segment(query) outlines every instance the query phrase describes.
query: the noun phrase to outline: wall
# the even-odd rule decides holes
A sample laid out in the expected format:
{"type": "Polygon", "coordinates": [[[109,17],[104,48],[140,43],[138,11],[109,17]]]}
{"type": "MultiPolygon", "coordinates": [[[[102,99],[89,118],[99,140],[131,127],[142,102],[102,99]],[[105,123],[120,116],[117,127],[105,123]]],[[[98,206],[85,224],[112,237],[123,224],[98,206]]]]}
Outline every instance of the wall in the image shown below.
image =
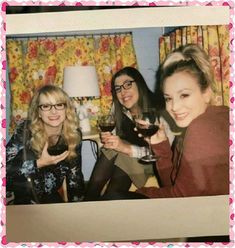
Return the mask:
{"type": "Polygon", "coordinates": [[[155,76],[159,63],[159,53],[158,40],[160,36],[161,36],[163,32],[163,28],[140,28],[142,29],[137,29],[133,30],[134,45],[137,57],[140,72],[141,72],[145,79],[149,87],[152,91],[154,91],[155,81],[155,76]]]}

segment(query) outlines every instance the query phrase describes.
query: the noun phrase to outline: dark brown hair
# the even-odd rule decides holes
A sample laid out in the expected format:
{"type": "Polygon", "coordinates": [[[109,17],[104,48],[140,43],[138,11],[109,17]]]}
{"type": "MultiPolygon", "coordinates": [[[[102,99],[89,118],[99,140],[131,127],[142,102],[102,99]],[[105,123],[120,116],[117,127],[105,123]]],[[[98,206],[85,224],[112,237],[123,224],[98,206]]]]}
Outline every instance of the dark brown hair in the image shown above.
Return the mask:
{"type": "Polygon", "coordinates": [[[118,77],[122,75],[126,75],[132,78],[135,82],[137,86],[139,94],[138,105],[140,109],[143,109],[149,107],[153,107],[157,109],[157,100],[154,95],[153,93],[148,87],[145,80],[141,74],[136,68],[130,67],[124,67],[124,68],[120,70],[113,76],[111,84],[111,89],[115,110],[116,126],[117,134],[122,134],[121,126],[123,113],[123,108],[124,108],[119,101],[117,97],[117,95],[115,91],[115,81],[118,77]]]}

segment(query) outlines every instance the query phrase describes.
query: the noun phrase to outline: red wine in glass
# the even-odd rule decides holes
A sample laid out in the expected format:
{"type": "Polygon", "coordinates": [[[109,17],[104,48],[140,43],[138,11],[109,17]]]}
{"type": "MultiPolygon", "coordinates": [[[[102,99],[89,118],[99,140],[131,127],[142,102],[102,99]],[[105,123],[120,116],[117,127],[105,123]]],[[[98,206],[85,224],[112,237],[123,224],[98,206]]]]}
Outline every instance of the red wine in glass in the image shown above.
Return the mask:
{"type": "Polygon", "coordinates": [[[62,137],[59,135],[53,135],[49,137],[48,138],[48,148],[47,150],[49,155],[59,155],[68,150],[68,146],[62,142],[62,137]]]}
{"type": "Polygon", "coordinates": [[[145,137],[149,137],[156,133],[158,131],[159,127],[157,125],[151,124],[146,127],[143,127],[143,125],[137,124],[136,126],[139,133],[143,135],[145,137]]]}
{"type": "Polygon", "coordinates": [[[156,118],[156,113],[155,109],[150,109],[152,108],[145,110],[141,113],[135,117],[136,127],[139,133],[143,135],[146,138],[148,138],[148,150],[147,148],[148,154],[140,159],[142,161],[148,163],[152,162],[157,161],[157,157],[152,153],[150,141],[150,137],[156,133],[158,131],[159,127],[159,126],[155,124],[156,118]]]}
{"type": "Polygon", "coordinates": [[[112,132],[115,127],[115,123],[101,123],[100,122],[99,127],[102,132],[112,132]]]}
{"type": "Polygon", "coordinates": [[[47,149],[49,155],[59,155],[68,150],[68,146],[64,144],[62,144],[58,145],[52,146],[47,149]]]}
{"type": "Polygon", "coordinates": [[[115,127],[115,120],[113,115],[112,114],[108,114],[106,115],[100,115],[98,118],[98,124],[101,131],[102,132],[112,132],[115,127]]]}

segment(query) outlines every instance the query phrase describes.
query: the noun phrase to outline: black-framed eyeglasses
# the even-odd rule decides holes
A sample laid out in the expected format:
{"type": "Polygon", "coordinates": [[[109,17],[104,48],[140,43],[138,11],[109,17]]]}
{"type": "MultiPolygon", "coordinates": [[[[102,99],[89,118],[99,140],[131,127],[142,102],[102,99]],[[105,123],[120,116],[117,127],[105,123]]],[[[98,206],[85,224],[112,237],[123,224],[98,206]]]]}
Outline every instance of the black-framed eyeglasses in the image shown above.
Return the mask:
{"type": "Polygon", "coordinates": [[[114,89],[116,93],[120,93],[122,88],[126,90],[130,89],[132,86],[132,84],[136,81],[134,80],[127,80],[121,85],[116,85],[114,88],[114,89]]]}
{"type": "Polygon", "coordinates": [[[57,110],[64,110],[66,106],[66,103],[58,103],[56,104],[42,104],[38,106],[42,111],[50,111],[52,108],[53,107],[57,110]]]}

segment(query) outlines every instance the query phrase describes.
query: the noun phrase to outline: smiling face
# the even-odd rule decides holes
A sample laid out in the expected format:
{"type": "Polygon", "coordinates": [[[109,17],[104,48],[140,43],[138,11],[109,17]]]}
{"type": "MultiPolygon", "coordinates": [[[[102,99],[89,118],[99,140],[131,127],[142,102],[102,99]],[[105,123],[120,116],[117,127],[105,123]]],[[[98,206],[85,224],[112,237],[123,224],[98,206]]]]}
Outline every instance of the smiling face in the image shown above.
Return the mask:
{"type": "Polygon", "coordinates": [[[166,78],[164,82],[163,91],[166,103],[166,108],[175,121],[179,127],[186,127],[196,118],[203,113],[204,113],[210,100],[211,92],[209,88],[202,92],[200,88],[199,84],[196,78],[191,75],[190,73],[182,71],[183,72],[177,72],[170,76],[166,78]]]}
{"type": "MultiPolygon", "coordinates": [[[[39,108],[39,116],[41,119],[44,125],[44,127],[48,135],[51,134],[53,134],[61,131],[63,124],[66,118],[66,107],[63,109],[59,110],[57,109],[53,106],[51,109],[46,111],[39,108]]],[[[59,101],[50,95],[46,96],[44,95],[40,95],[39,101],[39,105],[52,105],[60,103],[64,103],[63,101],[59,101]]]]}
{"type": "MultiPolygon", "coordinates": [[[[120,92],[116,92],[117,97],[120,104],[131,111],[137,108],[138,98],[139,100],[139,94],[137,86],[133,79],[130,76],[126,75],[122,75],[118,77],[117,77],[115,81],[115,86],[120,86],[127,82],[131,82],[131,87],[128,89],[124,89],[122,86],[120,92]]],[[[126,83],[128,84],[130,83],[126,83]]]]}

